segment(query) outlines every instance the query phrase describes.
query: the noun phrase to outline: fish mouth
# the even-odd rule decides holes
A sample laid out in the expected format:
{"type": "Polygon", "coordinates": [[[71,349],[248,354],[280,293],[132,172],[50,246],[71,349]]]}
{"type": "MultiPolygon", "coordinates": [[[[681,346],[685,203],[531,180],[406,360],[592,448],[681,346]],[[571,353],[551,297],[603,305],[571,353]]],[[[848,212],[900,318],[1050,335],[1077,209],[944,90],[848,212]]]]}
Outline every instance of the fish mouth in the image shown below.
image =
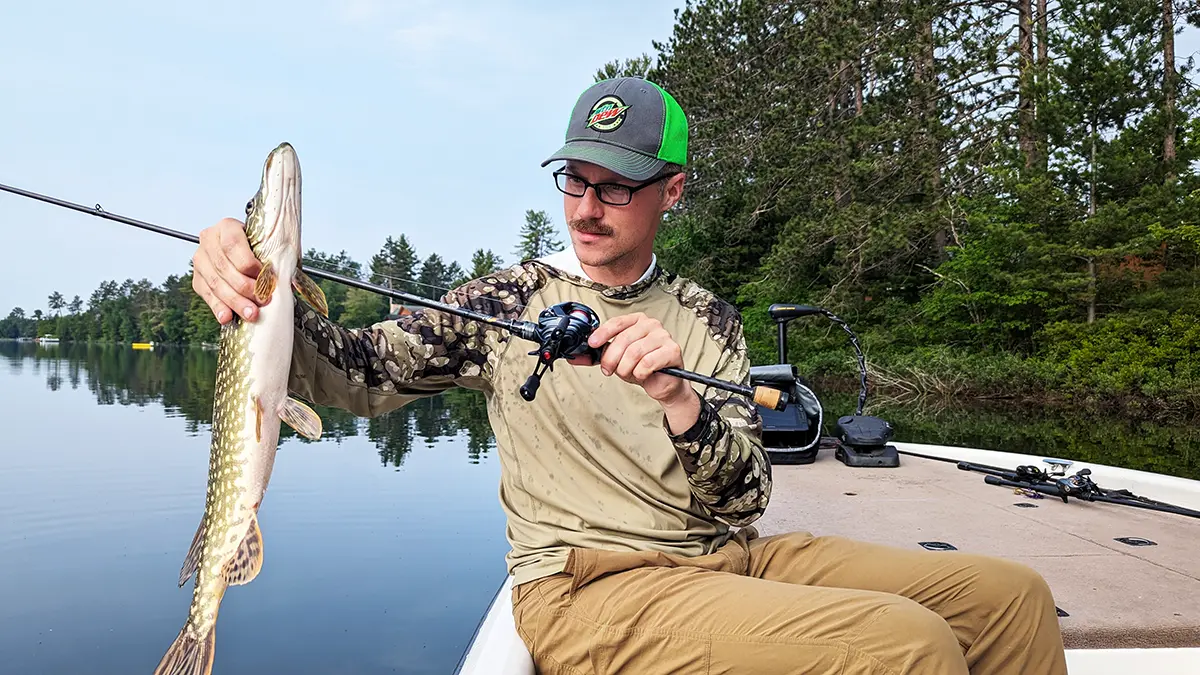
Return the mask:
{"type": "Polygon", "coordinates": [[[286,142],[281,144],[271,152],[264,165],[262,183],[263,188],[262,215],[265,232],[261,240],[265,256],[282,248],[297,247],[299,243],[301,204],[301,173],[297,154],[292,146],[286,142]]]}

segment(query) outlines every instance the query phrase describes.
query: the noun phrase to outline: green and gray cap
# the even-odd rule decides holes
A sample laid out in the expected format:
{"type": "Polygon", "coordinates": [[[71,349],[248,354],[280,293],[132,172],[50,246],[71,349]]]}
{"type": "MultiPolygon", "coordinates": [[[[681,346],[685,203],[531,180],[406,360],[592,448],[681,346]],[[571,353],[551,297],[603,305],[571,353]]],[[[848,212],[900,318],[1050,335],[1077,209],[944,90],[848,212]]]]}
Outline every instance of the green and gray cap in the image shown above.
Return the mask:
{"type": "Polygon", "coordinates": [[[638,77],[623,77],[598,82],[583,93],[572,111],[566,134],[566,144],[542,163],[543,167],[556,160],[577,160],[596,164],[635,181],[648,180],[669,163],[686,165],[688,130],[685,114],[673,97],[655,83],[638,77]]]}

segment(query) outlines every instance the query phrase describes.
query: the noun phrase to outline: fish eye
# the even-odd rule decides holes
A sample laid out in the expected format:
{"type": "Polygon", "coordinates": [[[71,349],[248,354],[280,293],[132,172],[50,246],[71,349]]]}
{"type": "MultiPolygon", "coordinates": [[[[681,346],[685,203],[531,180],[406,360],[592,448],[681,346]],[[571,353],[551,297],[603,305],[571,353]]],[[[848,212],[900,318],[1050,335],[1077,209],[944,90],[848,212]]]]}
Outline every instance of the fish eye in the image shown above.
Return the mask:
{"type": "Polygon", "coordinates": [[[249,216],[253,210],[254,200],[252,199],[247,202],[245,209],[246,215],[249,216]]]}

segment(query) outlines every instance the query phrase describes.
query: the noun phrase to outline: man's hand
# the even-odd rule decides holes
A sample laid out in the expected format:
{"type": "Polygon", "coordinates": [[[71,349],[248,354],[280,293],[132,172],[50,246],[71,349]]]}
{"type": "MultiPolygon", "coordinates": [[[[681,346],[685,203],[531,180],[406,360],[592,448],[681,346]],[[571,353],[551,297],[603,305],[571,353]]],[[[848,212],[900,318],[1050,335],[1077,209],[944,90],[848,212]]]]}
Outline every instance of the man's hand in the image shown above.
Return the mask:
{"type": "Polygon", "coordinates": [[[615,375],[624,381],[639,385],[664,408],[672,433],[681,434],[692,426],[699,417],[700,407],[699,396],[686,380],[655,371],[668,367],[683,367],[681,348],[657,320],[640,313],[615,317],[604,323],[591,334],[588,344],[594,348],[603,348],[599,366],[606,376],[615,375]]]}
{"type": "Polygon", "coordinates": [[[247,321],[252,321],[257,317],[259,303],[255,296],[254,287],[261,265],[249,246],[242,222],[227,217],[215,225],[202,231],[199,236],[200,245],[193,258],[193,289],[209,306],[220,323],[224,324],[231,320],[235,311],[247,321]]]}

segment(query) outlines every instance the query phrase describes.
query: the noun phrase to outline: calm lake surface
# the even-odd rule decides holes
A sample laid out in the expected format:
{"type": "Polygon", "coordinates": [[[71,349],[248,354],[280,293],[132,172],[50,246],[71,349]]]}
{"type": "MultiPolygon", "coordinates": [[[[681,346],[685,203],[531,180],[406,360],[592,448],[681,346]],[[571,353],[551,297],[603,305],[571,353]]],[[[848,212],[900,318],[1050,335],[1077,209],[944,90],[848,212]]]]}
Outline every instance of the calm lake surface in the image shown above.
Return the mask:
{"type": "MultiPolygon", "coordinates": [[[[216,353],[197,349],[161,348],[150,353],[119,346],[0,344],[0,673],[150,673],[185,622],[192,586],[177,587],[180,564],[203,512],[216,353]]],[[[318,406],[326,433],[319,443],[299,438],[286,426],[272,481],[260,511],[265,550],[263,572],[250,584],[229,589],[217,625],[217,673],[451,673],[504,575],[504,518],[497,502],[499,468],[481,396],[457,390],[369,421],[318,406]]],[[[1162,425],[1110,417],[1011,411],[1005,407],[931,410],[887,406],[871,411],[895,423],[899,440],[1037,452],[1200,479],[1200,432],[1192,425],[1162,425]]],[[[852,395],[823,396],[829,419],[854,411],[852,395]]]]}
{"type": "MultiPolygon", "coordinates": [[[[9,342],[0,348],[0,673],[151,673],[186,619],[192,586],[178,587],[178,571],[204,508],[216,352],[175,349],[135,352],[131,348],[71,345],[43,348],[9,342]]],[[[265,549],[263,571],[251,584],[229,588],[217,624],[216,673],[451,673],[505,574],[504,519],[496,498],[499,473],[483,408],[473,395],[429,399],[371,422],[320,408],[327,435],[317,443],[298,438],[288,428],[260,514],[265,549]]]]}

